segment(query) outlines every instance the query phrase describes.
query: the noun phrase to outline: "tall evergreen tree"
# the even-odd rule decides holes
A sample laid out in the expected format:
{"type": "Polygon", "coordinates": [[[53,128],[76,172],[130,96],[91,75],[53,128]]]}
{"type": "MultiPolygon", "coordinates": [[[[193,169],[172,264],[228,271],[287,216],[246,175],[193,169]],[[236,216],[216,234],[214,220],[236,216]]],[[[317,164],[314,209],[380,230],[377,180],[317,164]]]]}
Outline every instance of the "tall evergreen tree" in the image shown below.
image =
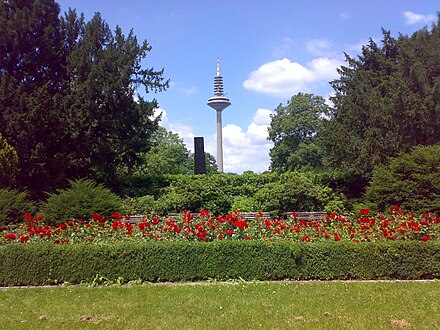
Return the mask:
{"type": "Polygon", "coordinates": [[[347,65],[339,69],[340,78],[332,82],[335,93],[333,100],[335,106],[325,126],[323,137],[320,141],[326,152],[328,161],[335,167],[353,170],[368,178],[374,167],[387,162],[388,157],[395,156],[400,152],[406,152],[416,145],[430,145],[440,142],[440,105],[439,101],[440,81],[439,73],[440,61],[439,53],[440,51],[439,20],[430,30],[424,29],[409,37],[401,35],[398,39],[391,37],[390,32],[383,30],[383,39],[380,47],[372,40],[362,48],[362,54],[356,58],[346,55],[347,65]]]}
{"type": "Polygon", "coordinates": [[[148,102],[141,98],[135,99],[137,89],[144,85],[146,92],[165,90],[168,84],[162,77],[163,71],[142,68],[141,62],[152,48],[144,41],[140,46],[132,30],[126,37],[118,26],[113,33],[106,22],[97,14],[86,24],[83,15],[78,16],[75,11],[69,11],[63,18],[59,18],[59,6],[52,0],[0,0],[0,28],[2,32],[0,39],[0,131],[20,155],[20,168],[17,184],[37,194],[61,186],[68,179],[88,176],[103,182],[110,182],[116,175],[121,164],[133,165],[139,160],[138,153],[149,149],[149,137],[157,127],[157,121],[150,119],[157,101],[148,102]]]}
{"type": "Polygon", "coordinates": [[[118,26],[113,34],[107,23],[97,13],[87,24],[71,10],[62,21],[66,31],[74,31],[70,38],[73,47],[68,59],[68,71],[70,80],[67,107],[69,111],[68,123],[70,131],[74,132],[73,140],[75,147],[72,151],[72,156],[82,176],[87,175],[108,183],[116,176],[118,167],[124,164],[134,164],[139,161],[138,152],[148,151],[150,134],[157,128],[159,119],[151,120],[154,108],[158,106],[156,101],[148,102],[141,98],[136,102],[135,97],[136,89],[143,85],[146,92],[164,90],[168,84],[162,77],[163,71],[141,68],[141,62],[152,48],[144,41],[140,46],[132,30],[126,37],[118,26]],[[76,38],[76,31],[80,32],[76,38]]]}
{"type": "Polygon", "coordinates": [[[62,154],[66,145],[64,129],[61,121],[63,109],[62,104],[64,93],[65,74],[64,67],[66,60],[62,45],[62,37],[59,26],[59,6],[52,0],[11,0],[0,2],[0,29],[2,33],[0,37],[0,131],[20,155],[20,169],[17,182],[23,187],[39,189],[46,189],[52,184],[59,184],[63,176],[64,162],[62,154]]]}

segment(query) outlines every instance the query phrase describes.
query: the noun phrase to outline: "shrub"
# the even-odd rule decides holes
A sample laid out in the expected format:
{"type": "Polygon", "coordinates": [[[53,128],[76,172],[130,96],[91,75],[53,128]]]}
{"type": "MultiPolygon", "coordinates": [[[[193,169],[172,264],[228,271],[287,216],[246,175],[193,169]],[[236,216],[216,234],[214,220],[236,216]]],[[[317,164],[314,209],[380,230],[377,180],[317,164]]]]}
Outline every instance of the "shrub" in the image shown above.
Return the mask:
{"type": "Polygon", "coordinates": [[[288,172],[280,175],[278,182],[271,182],[266,185],[255,194],[255,198],[256,204],[260,210],[267,211],[276,214],[283,214],[289,211],[323,211],[330,202],[333,203],[327,208],[334,208],[338,205],[342,206],[342,203],[336,203],[341,199],[334,194],[330,188],[317,184],[304,175],[298,172],[288,172]]]}
{"type": "Polygon", "coordinates": [[[0,187],[9,187],[14,183],[17,169],[18,167],[18,156],[16,150],[11,146],[8,143],[0,132],[0,187]]]}
{"type": "Polygon", "coordinates": [[[257,211],[257,208],[253,199],[253,198],[246,196],[234,196],[230,211],[237,211],[235,210],[247,212],[248,211],[253,212],[257,211]]]}
{"type": "Polygon", "coordinates": [[[404,153],[390,161],[388,165],[375,168],[371,182],[366,191],[366,199],[375,204],[380,211],[387,209],[390,205],[398,205],[403,208],[415,212],[427,212],[440,213],[440,144],[432,146],[421,146],[414,148],[412,152],[408,154],[404,153]]]}
{"type": "Polygon", "coordinates": [[[156,198],[160,195],[161,189],[162,189],[170,185],[170,181],[172,180],[173,176],[167,175],[121,175],[117,180],[111,188],[117,193],[121,196],[137,197],[141,197],[147,195],[151,195],[156,198]]]}
{"type": "Polygon", "coordinates": [[[179,212],[183,210],[189,210],[197,212],[205,208],[215,214],[226,213],[231,209],[232,198],[228,191],[228,176],[223,174],[215,174],[213,175],[183,175],[175,176],[175,180],[171,182],[170,186],[164,189],[164,193],[156,202],[155,211],[160,214],[165,214],[173,212],[179,212]]]}
{"type": "Polygon", "coordinates": [[[60,189],[55,193],[50,194],[43,206],[43,214],[47,223],[52,224],[57,224],[72,219],[87,219],[95,212],[105,216],[109,216],[114,212],[119,212],[122,206],[120,198],[102,185],[98,184],[91,180],[85,179],[79,179],[81,180],[69,181],[70,187],[66,189],[60,189]]]}
{"type": "Polygon", "coordinates": [[[13,189],[0,189],[0,225],[3,226],[13,224],[21,223],[23,220],[22,216],[26,213],[35,213],[35,205],[29,200],[26,192],[19,192],[13,189]]]}
{"type": "Polygon", "coordinates": [[[122,214],[127,215],[143,215],[151,213],[153,210],[155,201],[153,196],[149,195],[139,197],[127,197],[122,200],[122,214]]]}
{"type": "Polygon", "coordinates": [[[209,243],[199,242],[127,242],[115,244],[25,244],[0,246],[0,285],[40,285],[65,282],[76,283],[83,281],[91,282],[98,274],[110,280],[115,280],[122,277],[127,281],[140,279],[144,281],[180,281],[218,279],[274,280],[289,279],[419,279],[440,277],[440,241],[423,242],[407,241],[372,243],[334,242],[310,243],[274,243],[259,241],[221,241],[209,243]]]}

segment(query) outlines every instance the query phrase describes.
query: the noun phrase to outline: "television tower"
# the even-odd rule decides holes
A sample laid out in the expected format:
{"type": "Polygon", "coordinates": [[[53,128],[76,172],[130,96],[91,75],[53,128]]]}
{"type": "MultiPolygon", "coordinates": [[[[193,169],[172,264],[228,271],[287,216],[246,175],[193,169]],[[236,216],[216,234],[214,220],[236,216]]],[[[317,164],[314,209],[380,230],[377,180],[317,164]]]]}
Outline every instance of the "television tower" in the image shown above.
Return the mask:
{"type": "Polygon", "coordinates": [[[214,95],[208,99],[207,105],[216,110],[217,118],[217,163],[219,172],[223,172],[223,161],[222,138],[222,111],[231,104],[231,103],[224,93],[223,78],[220,74],[220,66],[219,59],[217,59],[217,73],[214,79],[214,95]]]}

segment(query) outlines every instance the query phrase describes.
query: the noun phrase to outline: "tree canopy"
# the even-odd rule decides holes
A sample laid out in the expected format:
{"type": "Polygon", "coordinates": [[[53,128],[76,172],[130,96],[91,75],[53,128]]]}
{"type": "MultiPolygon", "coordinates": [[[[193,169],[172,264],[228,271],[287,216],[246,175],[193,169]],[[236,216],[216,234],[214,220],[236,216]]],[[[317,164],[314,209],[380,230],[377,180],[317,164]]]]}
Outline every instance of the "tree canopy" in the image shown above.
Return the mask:
{"type": "Polygon", "coordinates": [[[319,147],[316,143],[317,134],[322,121],[322,118],[328,114],[329,108],[322,97],[311,94],[298,93],[289,100],[285,106],[281,104],[275,109],[275,114],[271,115],[271,122],[268,131],[268,139],[274,142],[274,147],[270,150],[271,166],[272,170],[283,172],[297,170],[306,167],[318,168],[322,166],[321,159],[321,152],[319,147]]]}
{"type": "Polygon", "coordinates": [[[147,152],[141,154],[142,162],[136,169],[133,174],[136,175],[153,175],[176,174],[187,174],[189,171],[189,153],[183,141],[178,134],[167,130],[163,127],[159,126],[152,136],[152,148],[147,152]]]}
{"type": "Polygon", "coordinates": [[[383,37],[380,46],[371,39],[367,45],[362,48],[362,54],[355,59],[346,54],[347,66],[343,66],[338,70],[341,77],[331,83],[336,94],[332,99],[334,103],[330,118],[324,127],[323,137],[320,141],[327,155],[327,160],[333,167],[353,170],[369,178],[374,167],[386,163],[389,157],[395,157],[401,152],[406,152],[416,145],[432,145],[440,142],[440,69],[440,43],[439,19],[430,30],[425,28],[415,33],[410,37],[401,35],[397,39],[392,37],[389,31],[383,30],[383,37]]]}
{"type": "Polygon", "coordinates": [[[2,31],[0,42],[0,131],[21,156],[17,185],[36,193],[65,185],[67,179],[82,177],[92,177],[101,182],[109,182],[114,178],[122,164],[134,165],[140,160],[139,153],[148,151],[150,136],[157,128],[159,121],[150,119],[157,104],[155,100],[148,102],[135,93],[143,86],[145,93],[167,89],[168,83],[163,77],[163,70],[145,69],[141,64],[152,47],[145,41],[139,44],[132,30],[126,36],[118,26],[113,32],[97,12],[88,23],[72,9],[61,18],[59,6],[52,0],[11,0],[0,2],[0,27],[2,31]]]}

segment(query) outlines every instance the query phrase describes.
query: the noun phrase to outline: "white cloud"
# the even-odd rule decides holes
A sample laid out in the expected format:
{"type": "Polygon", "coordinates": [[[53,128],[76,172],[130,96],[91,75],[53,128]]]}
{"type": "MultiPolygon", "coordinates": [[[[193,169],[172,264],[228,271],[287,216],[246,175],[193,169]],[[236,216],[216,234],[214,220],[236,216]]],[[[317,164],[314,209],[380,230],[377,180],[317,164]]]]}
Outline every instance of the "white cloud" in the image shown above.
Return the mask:
{"type": "Polygon", "coordinates": [[[161,115],[160,125],[168,130],[178,134],[180,138],[182,138],[188,149],[193,150],[193,142],[194,136],[193,129],[189,126],[185,124],[180,123],[176,123],[170,122],[167,114],[166,110],[160,108],[156,108],[153,115],[150,119],[154,119],[161,115]]]}
{"type": "Polygon", "coordinates": [[[315,83],[326,82],[338,77],[336,69],[344,63],[339,60],[325,57],[319,57],[310,62],[305,66],[286,58],[279,60],[269,62],[264,64],[250,74],[249,78],[242,83],[246,89],[279,97],[288,97],[300,92],[312,92],[315,83]]]}
{"type": "Polygon", "coordinates": [[[193,86],[189,87],[183,87],[178,89],[184,93],[184,94],[188,95],[192,95],[196,93],[197,93],[198,89],[197,87],[193,86]]]}
{"type": "Polygon", "coordinates": [[[198,92],[198,88],[195,86],[188,86],[184,84],[178,82],[172,81],[170,81],[169,85],[169,89],[174,89],[181,93],[185,94],[186,95],[192,95],[197,93],[198,92]]]}
{"type": "Polygon", "coordinates": [[[192,151],[194,150],[194,139],[195,135],[194,135],[192,127],[189,126],[185,124],[179,123],[169,123],[166,128],[171,131],[178,134],[180,138],[182,138],[187,148],[188,149],[192,151]]]}
{"type": "Polygon", "coordinates": [[[254,115],[252,121],[248,126],[246,131],[237,125],[231,124],[226,125],[223,129],[224,172],[242,173],[243,171],[250,170],[256,172],[262,172],[268,170],[270,162],[269,155],[269,151],[273,146],[272,142],[267,140],[268,134],[267,130],[270,123],[270,117],[271,111],[266,109],[258,109],[254,115]]]}
{"type": "Polygon", "coordinates": [[[286,56],[291,50],[295,43],[291,38],[287,37],[284,37],[281,44],[277,47],[275,49],[272,53],[273,56],[278,58],[286,56]]]}
{"type": "Polygon", "coordinates": [[[435,19],[435,15],[429,14],[430,15],[425,15],[419,14],[409,11],[405,11],[403,14],[405,18],[405,24],[410,25],[421,23],[425,24],[430,22],[434,20],[435,19]]]}
{"type": "Polygon", "coordinates": [[[309,52],[316,55],[321,56],[331,48],[331,44],[329,40],[327,39],[314,39],[307,42],[306,43],[306,47],[309,52]]]}

